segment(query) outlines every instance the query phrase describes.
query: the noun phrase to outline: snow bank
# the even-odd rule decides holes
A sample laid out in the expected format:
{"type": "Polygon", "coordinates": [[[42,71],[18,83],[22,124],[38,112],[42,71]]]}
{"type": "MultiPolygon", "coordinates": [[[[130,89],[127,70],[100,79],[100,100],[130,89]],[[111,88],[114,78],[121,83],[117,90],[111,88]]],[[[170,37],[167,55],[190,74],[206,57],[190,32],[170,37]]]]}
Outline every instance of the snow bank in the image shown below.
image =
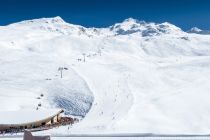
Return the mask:
{"type": "Polygon", "coordinates": [[[21,124],[33,122],[39,121],[56,115],[60,110],[58,109],[50,109],[46,110],[26,110],[10,111],[1,111],[0,114],[0,124],[21,124]]]}

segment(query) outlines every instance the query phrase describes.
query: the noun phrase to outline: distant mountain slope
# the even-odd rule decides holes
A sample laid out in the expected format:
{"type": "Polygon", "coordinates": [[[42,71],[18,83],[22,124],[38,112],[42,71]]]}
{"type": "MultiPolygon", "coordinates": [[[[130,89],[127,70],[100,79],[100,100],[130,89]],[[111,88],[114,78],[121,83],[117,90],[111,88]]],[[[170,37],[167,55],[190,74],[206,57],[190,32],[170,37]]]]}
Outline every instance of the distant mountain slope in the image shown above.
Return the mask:
{"type": "Polygon", "coordinates": [[[210,35],[194,34],[188,33],[183,31],[178,27],[169,23],[149,23],[130,18],[107,28],[86,28],[79,25],[75,25],[67,23],[59,17],[53,18],[46,18],[24,21],[0,27],[0,110],[11,110],[49,108],[64,108],[67,115],[81,116],[82,120],[70,129],[64,127],[50,131],[52,133],[66,134],[69,133],[119,133],[123,132],[158,133],[209,133],[210,129],[210,123],[209,119],[210,113],[209,93],[210,89],[210,35]],[[60,70],[62,70],[62,79],[60,70]]]}
{"type": "Polygon", "coordinates": [[[208,30],[202,30],[196,27],[191,28],[188,32],[189,33],[193,33],[206,35],[210,35],[210,31],[208,30]]]}

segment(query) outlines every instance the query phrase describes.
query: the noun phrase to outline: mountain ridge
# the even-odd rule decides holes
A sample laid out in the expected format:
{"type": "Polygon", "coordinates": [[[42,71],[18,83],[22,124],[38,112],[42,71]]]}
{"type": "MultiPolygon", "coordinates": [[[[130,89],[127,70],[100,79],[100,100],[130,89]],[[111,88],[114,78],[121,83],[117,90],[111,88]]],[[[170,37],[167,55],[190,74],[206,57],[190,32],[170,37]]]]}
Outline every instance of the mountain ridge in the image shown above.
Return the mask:
{"type": "Polygon", "coordinates": [[[52,30],[56,31],[57,29],[61,32],[65,32],[66,31],[61,31],[59,30],[78,30],[81,32],[91,32],[92,34],[97,31],[100,32],[104,30],[107,30],[104,32],[108,34],[108,35],[112,34],[117,35],[123,35],[137,33],[141,33],[143,37],[144,36],[149,36],[158,35],[166,33],[173,33],[182,32],[182,30],[174,25],[167,22],[161,23],[160,24],[156,23],[151,23],[153,22],[148,23],[144,21],[141,21],[131,18],[126,19],[120,23],[117,23],[111,26],[100,28],[94,28],[92,27],[88,28],[78,25],[71,24],[64,21],[61,17],[57,16],[56,17],[48,18],[43,18],[31,20],[27,20],[12,24],[11,24],[7,26],[23,25],[27,24],[31,25],[38,24],[37,26],[39,26],[44,29],[47,30],[47,29],[52,31],[52,30]],[[51,29],[49,28],[53,28],[55,26],[56,29],[51,29]],[[80,29],[75,29],[75,28],[79,28],[80,29]]]}

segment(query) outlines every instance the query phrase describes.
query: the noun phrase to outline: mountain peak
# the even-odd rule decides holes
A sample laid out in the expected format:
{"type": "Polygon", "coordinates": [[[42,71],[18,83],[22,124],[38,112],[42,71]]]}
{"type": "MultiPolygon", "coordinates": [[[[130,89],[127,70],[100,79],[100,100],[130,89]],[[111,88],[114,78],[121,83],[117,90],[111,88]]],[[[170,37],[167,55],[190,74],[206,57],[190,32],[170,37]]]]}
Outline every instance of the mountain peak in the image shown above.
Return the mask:
{"type": "Polygon", "coordinates": [[[41,18],[37,19],[27,20],[17,23],[19,24],[29,24],[33,23],[48,24],[62,24],[66,22],[59,16],[55,16],[57,17],[45,18],[41,18]]]}
{"type": "Polygon", "coordinates": [[[210,33],[210,31],[208,30],[202,30],[196,27],[191,28],[189,31],[186,32],[190,33],[194,33],[198,34],[209,35],[210,33]]]}
{"type": "Polygon", "coordinates": [[[64,23],[66,22],[59,16],[55,16],[57,17],[50,18],[48,19],[52,21],[51,22],[64,23]]]}
{"type": "Polygon", "coordinates": [[[121,24],[127,24],[125,23],[135,24],[146,23],[144,21],[140,21],[136,19],[132,18],[128,18],[124,20],[121,24]]]}
{"type": "Polygon", "coordinates": [[[181,29],[172,24],[168,22],[161,23],[161,24],[150,22],[148,23],[144,21],[140,21],[132,18],[127,18],[129,19],[125,19],[122,23],[118,23],[110,27],[110,30],[116,32],[116,34],[123,35],[135,33],[139,33],[143,36],[149,36],[158,35],[166,33],[166,34],[171,33],[175,33],[175,34],[182,31],[181,29]]]}
{"type": "Polygon", "coordinates": [[[193,33],[197,33],[202,31],[202,30],[196,27],[191,28],[188,32],[193,33]]]}

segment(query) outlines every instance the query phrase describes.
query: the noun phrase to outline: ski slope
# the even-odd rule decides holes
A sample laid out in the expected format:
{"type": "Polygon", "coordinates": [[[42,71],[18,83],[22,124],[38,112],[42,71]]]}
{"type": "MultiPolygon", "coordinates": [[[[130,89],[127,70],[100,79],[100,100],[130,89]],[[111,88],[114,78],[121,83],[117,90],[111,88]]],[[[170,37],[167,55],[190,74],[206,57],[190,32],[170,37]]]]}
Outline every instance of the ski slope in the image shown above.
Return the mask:
{"type": "Polygon", "coordinates": [[[0,102],[0,109],[5,111],[14,110],[34,109],[39,108],[47,109],[54,108],[64,108],[67,115],[78,116],[82,118],[80,122],[74,125],[69,129],[66,127],[57,128],[49,131],[49,133],[56,134],[87,133],[152,133],[171,134],[176,133],[181,134],[185,133],[188,134],[192,133],[205,134],[209,132],[210,128],[210,105],[209,101],[210,81],[210,35],[206,35],[184,32],[179,28],[169,23],[148,23],[130,18],[122,22],[106,28],[87,28],[77,25],[73,25],[65,22],[59,17],[53,18],[46,18],[24,21],[0,27],[0,102]],[[59,67],[64,67],[68,69],[63,71],[63,78],[60,78],[60,74],[59,67]]]}

